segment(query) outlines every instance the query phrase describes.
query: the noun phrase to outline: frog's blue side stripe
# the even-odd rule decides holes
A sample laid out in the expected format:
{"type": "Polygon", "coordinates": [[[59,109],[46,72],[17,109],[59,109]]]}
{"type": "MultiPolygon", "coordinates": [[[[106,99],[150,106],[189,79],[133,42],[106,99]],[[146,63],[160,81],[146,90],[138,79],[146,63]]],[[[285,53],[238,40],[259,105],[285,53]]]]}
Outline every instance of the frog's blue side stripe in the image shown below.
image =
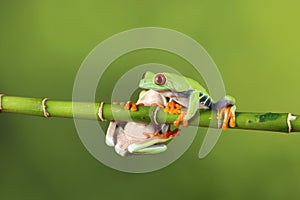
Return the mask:
{"type": "Polygon", "coordinates": [[[210,107],[212,102],[210,97],[208,95],[204,95],[201,91],[199,94],[199,102],[205,106],[210,107]]]}
{"type": "Polygon", "coordinates": [[[203,96],[199,98],[200,103],[204,103],[209,97],[206,95],[203,96]]]}

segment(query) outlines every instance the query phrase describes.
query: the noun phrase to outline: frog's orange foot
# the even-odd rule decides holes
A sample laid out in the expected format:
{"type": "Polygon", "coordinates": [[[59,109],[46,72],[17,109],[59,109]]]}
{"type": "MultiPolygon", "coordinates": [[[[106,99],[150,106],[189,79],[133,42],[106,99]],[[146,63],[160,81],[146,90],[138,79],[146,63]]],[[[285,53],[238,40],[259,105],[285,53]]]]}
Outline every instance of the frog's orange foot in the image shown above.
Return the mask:
{"type": "Polygon", "coordinates": [[[179,133],[177,132],[181,131],[177,128],[176,129],[172,130],[174,131],[168,130],[167,131],[163,133],[157,132],[153,134],[152,133],[148,133],[144,132],[143,135],[146,136],[147,139],[153,138],[166,139],[170,139],[175,137],[179,135],[179,133]]]}
{"type": "Polygon", "coordinates": [[[162,139],[170,139],[175,137],[179,135],[179,129],[177,128],[172,131],[169,130],[163,133],[156,133],[152,136],[154,137],[162,139]]]}
{"type": "Polygon", "coordinates": [[[137,111],[137,104],[134,102],[129,101],[129,102],[126,103],[125,108],[126,110],[137,111]]]}
{"type": "Polygon", "coordinates": [[[181,121],[182,122],[184,127],[187,127],[188,125],[187,119],[186,121],[184,118],[184,117],[186,114],[186,112],[182,112],[181,110],[181,112],[177,119],[173,122],[174,126],[178,126],[176,127],[180,126],[181,121]]]}
{"type": "Polygon", "coordinates": [[[235,117],[235,107],[231,106],[229,106],[222,108],[218,109],[218,118],[217,116],[218,122],[218,127],[224,129],[222,130],[226,130],[230,127],[232,128],[236,126],[235,117]]]}
{"type": "Polygon", "coordinates": [[[164,112],[166,112],[170,114],[180,114],[181,112],[181,105],[174,102],[168,102],[166,106],[165,107],[164,112]]]}

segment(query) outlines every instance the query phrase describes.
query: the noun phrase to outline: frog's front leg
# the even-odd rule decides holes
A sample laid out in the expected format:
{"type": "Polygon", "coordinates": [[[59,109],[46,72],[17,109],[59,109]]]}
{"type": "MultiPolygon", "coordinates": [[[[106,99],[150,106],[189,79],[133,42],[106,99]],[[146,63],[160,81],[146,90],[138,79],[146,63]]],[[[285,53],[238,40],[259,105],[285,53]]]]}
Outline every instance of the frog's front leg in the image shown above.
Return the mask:
{"type": "Polygon", "coordinates": [[[188,106],[187,107],[187,111],[182,111],[177,119],[174,123],[175,126],[179,126],[181,121],[183,122],[183,126],[188,126],[188,120],[190,120],[196,113],[198,109],[199,105],[199,96],[200,92],[196,91],[191,91],[191,94],[189,96],[188,106]]]}
{"type": "Polygon", "coordinates": [[[236,108],[235,103],[236,102],[234,98],[232,96],[226,95],[226,96],[216,103],[212,105],[212,109],[214,109],[218,111],[218,128],[223,128],[221,129],[225,130],[229,127],[235,127],[236,123],[235,122],[235,112],[236,108]]]}

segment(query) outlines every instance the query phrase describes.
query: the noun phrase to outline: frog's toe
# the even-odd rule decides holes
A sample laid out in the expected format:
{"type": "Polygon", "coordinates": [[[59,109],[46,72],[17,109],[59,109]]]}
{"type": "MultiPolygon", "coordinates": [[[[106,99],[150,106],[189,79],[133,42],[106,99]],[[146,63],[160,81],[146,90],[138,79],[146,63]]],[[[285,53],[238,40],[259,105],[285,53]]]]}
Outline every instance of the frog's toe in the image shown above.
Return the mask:
{"type": "Polygon", "coordinates": [[[236,107],[235,105],[231,105],[226,107],[218,109],[218,128],[223,128],[221,129],[226,130],[230,127],[232,127],[232,128],[236,126],[235,117],[235,113],[236,107]]]}
{"type": "Polygon", "coordinates": [[[126,110],[137,111],[137,106],[135,102],[129,101],[128,101],[125,106],[125,108],[126,110]]]}
{"type": "Polygon", "coordinates": [[[230,111],[229,122],[229,127],[233,128],[234,127],[236,126],[236,122],[235,117],[236,106],[234,105],[230,107],[230,111]]]}

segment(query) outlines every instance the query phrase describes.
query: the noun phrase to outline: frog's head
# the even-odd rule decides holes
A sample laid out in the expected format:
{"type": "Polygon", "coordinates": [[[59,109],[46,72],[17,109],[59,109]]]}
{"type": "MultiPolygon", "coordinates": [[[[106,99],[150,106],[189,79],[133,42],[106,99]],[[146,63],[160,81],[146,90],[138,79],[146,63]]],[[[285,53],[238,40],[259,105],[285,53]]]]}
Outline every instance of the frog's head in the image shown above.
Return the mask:
{"type": "Polygon", "coordinates": [[[152,89],[158,91],[169,90],[181,92],[182,91],[186,91],[190,86],[185,77],[177,74],[171,73],[155,73],[148,71],[143,74],[143,75],[141,80],[139,84],[139,87],[145,89],[152,89]]]}

